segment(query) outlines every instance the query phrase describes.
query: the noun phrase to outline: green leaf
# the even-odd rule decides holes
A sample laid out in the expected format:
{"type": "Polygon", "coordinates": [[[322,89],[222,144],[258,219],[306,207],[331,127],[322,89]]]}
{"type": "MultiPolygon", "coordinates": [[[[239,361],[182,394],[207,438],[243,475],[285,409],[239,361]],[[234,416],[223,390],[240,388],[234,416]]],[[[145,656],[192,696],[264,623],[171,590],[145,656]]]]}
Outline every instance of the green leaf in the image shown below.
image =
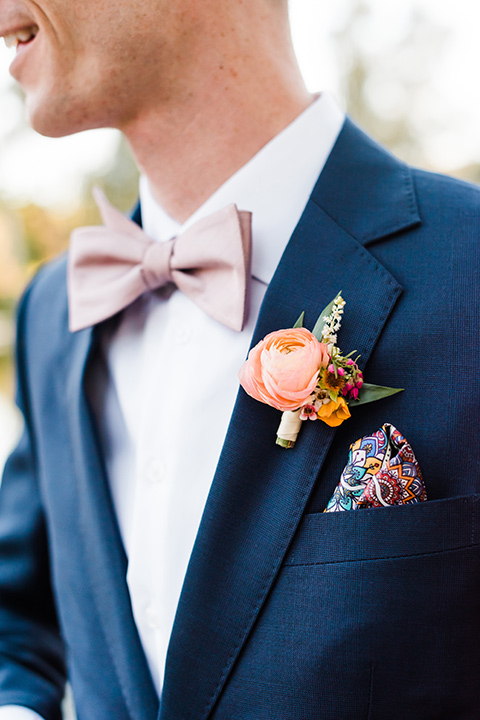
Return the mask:
{"type": "Polygon", "coordinates": [[[312,331],[312,333],[320,342],[322,336],[324,325],[325,324],[323,318],[328,317],[331,313],[336,300],[341,293],[341,290],[335,297],[324,309],[320,314],[318,318],[312,331]]]}
{"type": "Polygon", "coordinates": [[[353,400],[349,401],[349,407],[353,407],[375,401],[398,393],[403,391],[403,388],[394,388],[366,383],[365,382],[359,392],[358,400],[353,400]]]}
{"type": "Polygon", "coordinates": [[[295,442],[293,441],[286,440],[277,436],[276,440],[276,444],[284,448],[289,449],[295,446],[295,442]]]}
{"type": "Polygon", "coordinates": [[[303,311],[294,325],[293,328],[302,328],[305,314],[305,312],[303,311]]]}

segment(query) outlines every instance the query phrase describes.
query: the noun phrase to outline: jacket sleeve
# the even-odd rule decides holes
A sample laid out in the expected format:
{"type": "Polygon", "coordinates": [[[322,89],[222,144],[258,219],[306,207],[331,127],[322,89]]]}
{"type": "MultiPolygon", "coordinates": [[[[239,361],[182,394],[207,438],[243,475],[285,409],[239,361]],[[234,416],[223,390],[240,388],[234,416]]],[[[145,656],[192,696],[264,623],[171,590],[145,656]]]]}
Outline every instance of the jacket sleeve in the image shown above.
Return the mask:
{"type": "Polygon", "coordinates": [[[17,366],[18,380],[17,403],[24,417],[24,431],[17,447],[7,461],[0,491],[0,706],[17,705],[32,709],[47,720],[60,720],[65,680],[64,650],[59,631],[51,585],[46,527],[36,469],[35,440],[30,417],[25,357],[26,340],[25,333],[25,317],[29,294],[28,290],[20,304],[17,333],[17,366]]]}

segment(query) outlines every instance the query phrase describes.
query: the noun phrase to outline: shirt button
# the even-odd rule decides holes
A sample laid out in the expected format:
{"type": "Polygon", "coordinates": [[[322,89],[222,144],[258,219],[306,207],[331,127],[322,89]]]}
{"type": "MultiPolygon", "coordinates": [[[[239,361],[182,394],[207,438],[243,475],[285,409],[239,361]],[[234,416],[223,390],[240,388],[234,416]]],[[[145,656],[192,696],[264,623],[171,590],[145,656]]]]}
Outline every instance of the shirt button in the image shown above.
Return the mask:
{"type": "Polygon", "coordinates": [[[165,475],[165,465],[158,459],[154,458],[149,461],[146,467],[145,472],[145,476],[147,481],[152,484],[156,484],[160,483],[163,479],[165,475]]]}
{"type": "Polygon", "coordinates": [[[154,607],[151,606],[146,609],[145,613],[148,626],[153,630],[159,628],[159,617],[157,612],[154,607]]]}
{"type": "Polygon", "coordinates": [[[192,334],[191,328],[185,324],[180,324],[175,327],[173,334],[174,341],[178,344],[181,345],[188,343],[190,341],[192,334]]]}

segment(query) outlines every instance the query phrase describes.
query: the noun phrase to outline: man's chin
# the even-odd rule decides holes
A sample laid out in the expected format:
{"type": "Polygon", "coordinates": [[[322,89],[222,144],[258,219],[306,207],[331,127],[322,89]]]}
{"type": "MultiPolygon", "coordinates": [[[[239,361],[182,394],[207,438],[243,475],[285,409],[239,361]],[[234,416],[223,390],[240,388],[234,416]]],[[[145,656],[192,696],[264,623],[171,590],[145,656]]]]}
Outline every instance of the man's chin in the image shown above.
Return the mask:
{"type": "Polygon", "coordinates": [[[72,108],[67,109],[69,104],[64,101],[54,103],[52,100],[41,100],[36,96],[27,94],[26,103],[27,119],[30,126],[38,133],[46,137],[57,138],[75,134],[91,127],[86,120],[85,115],[72,112],[72,108]]]}

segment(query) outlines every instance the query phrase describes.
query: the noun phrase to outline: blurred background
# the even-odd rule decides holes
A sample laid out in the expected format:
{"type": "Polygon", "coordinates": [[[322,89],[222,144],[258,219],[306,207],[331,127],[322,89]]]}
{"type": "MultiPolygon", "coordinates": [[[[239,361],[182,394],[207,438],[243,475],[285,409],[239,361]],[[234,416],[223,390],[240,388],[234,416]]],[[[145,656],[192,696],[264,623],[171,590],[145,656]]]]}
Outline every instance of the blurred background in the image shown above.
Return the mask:
{"type": "MultiPolygon", "coordinates": [[[[330,89],[341,105],[367,132],[408,162],[475,182],[480,182],[480,92],[477,78],[480,65],[480,5],[477,0],[458,0],[451,2],[433,0],[290,0],[294,39],[303,73],[311,91],[330,89]]],[[[138,177],[129,149],[115,130],[97,130],[57,140],[40,137],[26,126],[21,92],[7,74],[12,52],[2,46],[0,53],[0,468],[18,433],[19,421],[12,404],[14,384],[12,368],[13,310],[17,298],[37,266],[65,249],[72,227],[99,221],[91,197],[91,185],[102,184],[112,202],[126,211],[136,199],[138,177]]]]}

